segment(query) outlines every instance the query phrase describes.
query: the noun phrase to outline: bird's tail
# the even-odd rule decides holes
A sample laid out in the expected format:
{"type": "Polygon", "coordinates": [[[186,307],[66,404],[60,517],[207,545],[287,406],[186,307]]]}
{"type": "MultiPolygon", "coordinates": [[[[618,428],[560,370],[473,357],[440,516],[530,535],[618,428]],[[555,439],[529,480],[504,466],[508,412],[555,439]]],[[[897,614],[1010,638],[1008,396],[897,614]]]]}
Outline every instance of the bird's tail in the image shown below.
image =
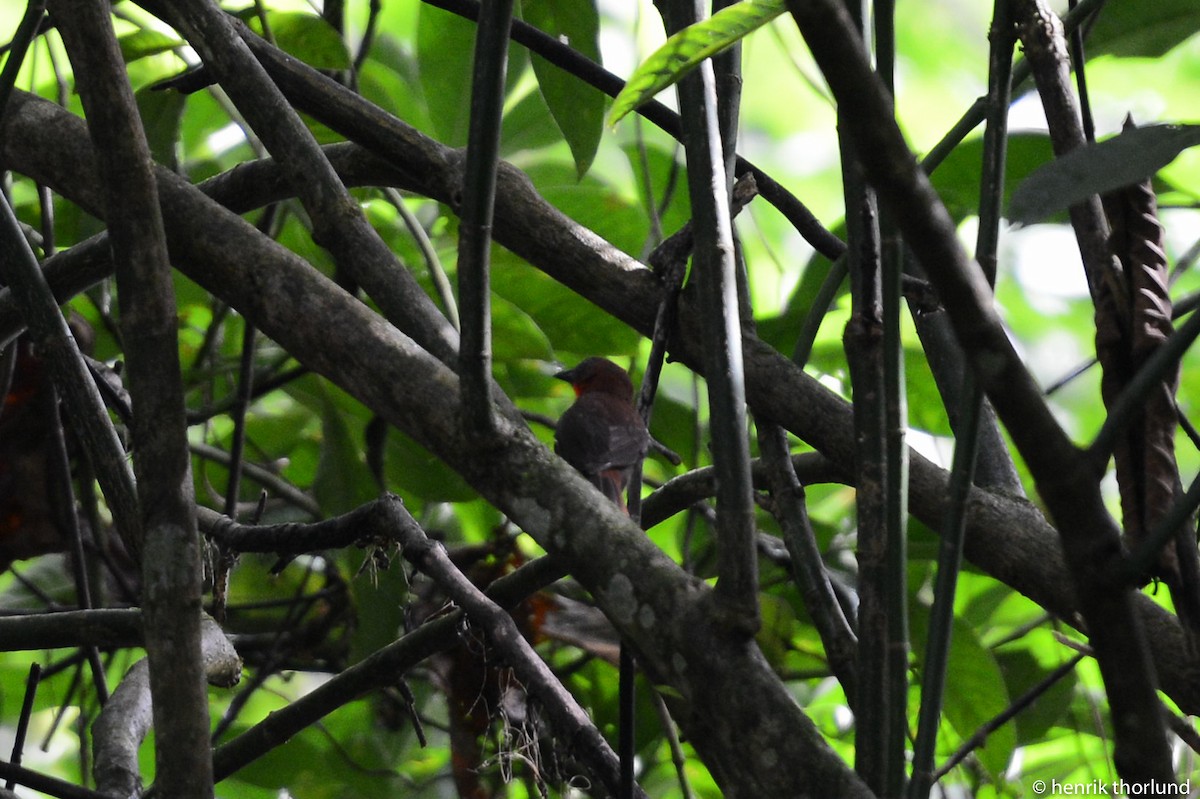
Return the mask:
{"type": "Polygon", "coordinates": [[[624,513],[628,514],[628,509],[625,502],[624,489],[626,482],[624,474],[621,470],[606,470],[597,475],[596,484],[603,494],[617,505],[624,513]]]}

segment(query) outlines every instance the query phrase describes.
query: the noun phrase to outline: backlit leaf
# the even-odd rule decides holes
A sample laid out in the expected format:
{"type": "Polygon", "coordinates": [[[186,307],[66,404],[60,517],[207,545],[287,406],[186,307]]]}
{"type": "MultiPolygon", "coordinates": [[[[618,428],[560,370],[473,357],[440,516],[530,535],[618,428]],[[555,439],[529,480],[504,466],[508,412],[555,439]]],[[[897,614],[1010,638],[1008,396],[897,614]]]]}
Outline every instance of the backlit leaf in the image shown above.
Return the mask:
{"type": "Polygon", "coordinates": [[[609,123],[613,124],[664,89],[674,84],[706,59],[726,49],[783,13],[786,8],[782,0],[744,0],[718,12],[708,19],[690,26],[672,36],[633,73],[624,88],[616,98],[609,116],[609,123]]]}

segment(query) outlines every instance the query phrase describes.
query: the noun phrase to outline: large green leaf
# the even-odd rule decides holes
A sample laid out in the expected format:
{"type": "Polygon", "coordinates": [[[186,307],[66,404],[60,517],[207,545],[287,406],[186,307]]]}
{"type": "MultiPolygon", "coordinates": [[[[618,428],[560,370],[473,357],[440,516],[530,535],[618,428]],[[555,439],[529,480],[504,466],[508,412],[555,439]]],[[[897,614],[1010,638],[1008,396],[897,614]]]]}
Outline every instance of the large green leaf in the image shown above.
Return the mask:
{"type": "Polygon", "coordinates": [[[146,28],[142,28],[130,33],[120,36],[118,40],[124,62],[129,63],[150,56],[171,51],[186,44],[180,38],[160,31],[146,28]]]}
{"type": "MultiPolygon", "coordinates": [[[[1069,710],[1077,680],[1076,675],[1072,672],[1049,688],[1036,700],[1015,717],[1016,730],[1020,743],[1035,743],[1046,738],[1052,728],[1061,721],[1069,710]]],[[[1025,649],[1010,649],[996,653],[1011,694],[1015,698],[1024,694],[1048,676],[1053,669],[1041,665],[1031,652],[1025,649]]]]}
{"type": "MultiPolygon", "coordinates": [[[[982,167],[983,137],[974,137],[958,145],[931,175],[931,180],[953,218],[958,221],[978,213],[980,197],[980,176],[982,167]]],[[[1005,164],[1005,196],[1006,204],[1016,186],[1037,168],[1053,159],[1052,145],[1046,132],[1013,132],[1008,137],[1005,164]]]]}
{"type": "Polygon", "coordinates": [[[390,429],[387,436],[385,460],[386,475],[389,489],[395,490],[407,497],[415,497],[428,502],[461,502],[475,498],[476,494],[460,475],[415,441],[399,430],[390,429]]]}
{"type": "Polygon", "coordinates": [[[173,172],[179,171],[179,145],[183,115],[187,102],[187,96],[176,92],[165,92],[142,89],[134,95],[144,127],[148,145],[154,160],[167,167],[173,172]]]}
{"type": "MultiPolygon", "coordinates": [[[[473,78],[473,62],[476,26],[474,22],[424,3],[420,5],[417,28],[417,49],[416,58],[419,80],[434,134],[445,144],[455,147],[466,146],[470,122],[470,106],[473,78]]],[[[506,69],[506,95],[524,78],[528,57],[525,49],[510,47],[506,69]]]]}
{"type": "Polygon", "coordinates": [[[1159,0],[1149,3],[1138,0],[1110,0],[1102,9],[1090,31],[1086,47],[1089,56],[1104,54],[1137,57],[1154,57],[1162,55],[1200,31],[1200,4],[1192,0],[1159,0]]]}
{"type": "Polygon", "coordinates": [[[549,360],[553,358],[553,347],[548,337],[538,326],[536,321],[522,309],[498,295],[493,294],[491,305],[493,330],[493,357],[498,362],[520,359],[549,360]]]}
{"type": "MultiPolygon", "coordinates": [[[[1000,668],[993,654],[982,645],[973,627],[956,616],[953,623],[944,701],[944,716],[963,740],[970,738],[986,723],[1006,709],[1009,703],[1009,693],[1000,668]]],[[[1008,723],[991,732],[982,747],[976,751],[980,762],[994,778],[1003,773],[1016,746],[1016,732],[1013,724],[1008,723]]],[[[912,634],[915,651],[923,653],[927,636],[928,618],[923,612],[912,613],[912,634]]]]}
{"type": "Polygon", "coordinates": [[[337,391],[315,381],[319,395],[322,423],[322,440],[320,457],[314,479],[313,491],[323,511],[329,515],[345,513],[375,498],[378,490],[363,457],[363,444],[354,435],[343,410],[334,395],[337,391]]]}
{"type": "Polygon", "coordinates": [[[637,333],[543,273],[533,269],[505,251],[496,251],[493,258],[492,287],[497,296],[503,298],[529,316],[538,329],[552,342],[556,350],[586,355],[636,352],[639,337],[637,333]]]}
{"type": "MultiPolygon", "coordinates": [[[[596,153],[603,127],[605,96],[600,91],[535,55],[531,59],[541,92],[558,127],[570,148],[580,177],[586,173],[596,153]]],[[[524,0],[523,14],[526,21],[549,34],[567,42],[575,50],[599,63],[599,18],[594,0],[524,0]]]]}
{"type": "Polygon", "coordinates": [[[1031,224],[1096,194],[1102,194],[1146,179],[1171,162],[1185,149],[1200,144],[1200,125],[1153,125],[1129,129],[1107,140],[1079,148],[1035,170],[1013,193],[1008,216],[1014,223],[1031,224]]]}
{"type": "MultiPolygon", "coordinates": [[[[349,68],[351,64],[348,50],[341,36],[325,19],[312,13],[296,12],[268,11],[266,16],[271,36],[279,48],[315,68],[337,70],[349,68]]],[[[243,13],[252,29],[261,34],[261,22],[257,14],[248,9],[243,13]]]]}
{"type": "Polygon", "coordinates": [[[621,250],[636,257],[645,243],[649,232],[649,222],[646,213],[615,180],[595,172],[579,179],[574,169],[564,162],[544,162],[533,164],[525,170],[544,198],[569,217],[588,228],[621,250]]]}
{"type": "Polygon", "coordinates": [[[784,0],[743,0],[720,11],[709,18],[686,28],[672,36],[631,75],[625,87],[616,98],[608,120],[613,124],[664,89],[674,84],[706,59],[726,49],[786,11],[784,0]]]}
{"type": "Polygon", "coordinates": [[[435,134],[444,143],[451,146],[466,146],[470,109],[469,97],[472,80],[472,59],[475,37],[475,26],[472,22],[427,4],[421,4],[417,32],[417,62],[419,66],[419,78],[435,134]]]}
{"type": "Polygon", "coordinates": [[[517,101],[509,105],[504,114],[501,145],[501,158],[519,158],[522,153],[555,146],[563,141],[563,134],[553,116],[542,93],[537,91],[529,91],[517,101]]]}

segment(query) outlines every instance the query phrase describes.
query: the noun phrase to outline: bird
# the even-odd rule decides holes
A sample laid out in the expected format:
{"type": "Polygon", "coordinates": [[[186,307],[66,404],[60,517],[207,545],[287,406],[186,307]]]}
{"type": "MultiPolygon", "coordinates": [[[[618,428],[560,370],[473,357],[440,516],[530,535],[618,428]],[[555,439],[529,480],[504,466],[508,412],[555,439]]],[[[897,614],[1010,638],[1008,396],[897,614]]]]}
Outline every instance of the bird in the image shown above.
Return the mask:
{"type": "Polygon", "coordinates": [[[555,432],[555,452],[590,481],[607,497],[628,513],[623,495],[634,469],[644,457],[650,444],[650,435],[633,402],[633,385],[627,373],[616,364],[602,357],[589,357],[573,368],[558,372],[554,376],[569,383],[575,391],[576,401],[562,414],[555,432]]]}

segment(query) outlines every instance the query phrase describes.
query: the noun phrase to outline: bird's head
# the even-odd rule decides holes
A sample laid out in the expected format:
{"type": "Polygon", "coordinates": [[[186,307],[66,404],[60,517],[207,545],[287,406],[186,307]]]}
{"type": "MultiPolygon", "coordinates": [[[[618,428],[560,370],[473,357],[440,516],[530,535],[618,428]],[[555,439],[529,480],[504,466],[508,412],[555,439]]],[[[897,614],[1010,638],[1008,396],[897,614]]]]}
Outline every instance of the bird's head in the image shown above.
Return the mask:
{"type": "Polygon", "coordinates": [[[633,397],[633,385],[626,371],[611,361],[601,357],[589,357],[573,368],[559,372],[554,376],[569,383],[574,390],[577,397],[589,392],[599,392],[613,395],[628,401],[633,397]]]}

